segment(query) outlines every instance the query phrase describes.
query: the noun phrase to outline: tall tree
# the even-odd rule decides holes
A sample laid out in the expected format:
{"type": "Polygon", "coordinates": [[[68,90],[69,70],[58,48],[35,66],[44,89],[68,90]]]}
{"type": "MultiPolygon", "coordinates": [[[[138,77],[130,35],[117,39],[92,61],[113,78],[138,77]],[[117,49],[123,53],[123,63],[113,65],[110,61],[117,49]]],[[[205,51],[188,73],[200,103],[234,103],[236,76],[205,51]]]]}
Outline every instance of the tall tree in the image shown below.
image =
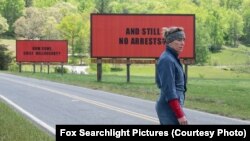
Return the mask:
{"type": "Polygon", "coordinates": [[[229,44],[233,47],[238,47],[239,43],[238,42],[240,37],[242,36],[243,32],[243,20],[241,16],[236,13],[237,12],[232,11],[230,15],[229,13],[230,17],[229,22],[229,29],[228,33],[230,34],[228,34],[229,40],[229,44]]]}
{"type": "Polygon", "coordinates": [[[44,36],[42,34],[44,26],[46,19],[45,21],[46,16],[43,14],[42,13],[43,10],[33,7],[31,7],[26,9],[25,16],[22,17],[17,20],[14,24],[15,32],[18,36],[23,37],[29,39],[40,39],[44,36]]]}
{"type": "Polygon", "coordinates": [[[78,44],[80,49],[81,48],[83,49],[78,51],[80,52],[77,53],[81,53],[86,56],[90,51],[90,17],[88,16],[91,16],[87,13],[83,13],[82,15],[83,19],[82,17],[83,25],[82,30],[80,34],[80,38],[79,36],[78,41],[79,39],[78,44]]]}
{"type": "Polygon", "coordinates": [[[100,13],[110,13],[111,11],[109,7],[109,3],[110,4],[112,0],[95,0],[96,8],[99,14],[100,13]]]}
{"type": "Polygon", "coordinates": [[[24,16],[21,17],[17,20],[16,21],[14,25],[16,35],[28,39],[60,39],[60,33],[58,29],[56,27],[58,23],[62,20],[64,16],[76,11],[76,7],[75,7],[68,3],[61,2],[52,7],[46,8],[45,6],[44,8],[32,7],[26,8],[24,16]]]}
{"type": "Polygon", "coordinates": [[[0,64],[0,70],[8,70],[9,64],[12,62],[13,58],[11,52],[8,52],[8,50],[7,45],[0,44],[0,61],[1,59],[0,64]]]}
{"type": "Polygon", "coordinates": [[[95,5],[94,4],[93,0],[81,0],[83,1],[79,1],[78,10],[81,12],[92,12],[94,8],[95,5]]]}
{"type": "Polygon", "coordinates": [[[13,35],[14,34],[14,30],[12,25],[13,25],[16,20],[23,15],[24,6],[25,6],[24,0],[6,0],[3,4],[2,6],[1,4],[2,9],[1,13],[3,17],[5,17],[7,20],[9,27],[10,27],[8,33],[9,35],[13,35]]]}
{"type": "Polygon", "coordinates": [[[221,20],[222,18],[220,14],[217,10],[213,9],[215,10],[210,11],[211,13],[209,17],[208,17],[206,22],[208,27],[209,27],[208,33],[209,31],[210,35],[210,36],[212,40],[211,41],[210,51],[215,52],[219,51],[220,49],[221,51],[222,46],[224,43],[224,34],[223,23],[222,25],[221,20]]]}
{"type": "Polygon", "coordinates": [[[210,31],[209,33],[210,28],[207,24],[208,11],[202,7],[197,7],[199,8],[191,8],[197,10],[193,13],[197,13],[196,15],[195,40],[195,50],[196,54],[195,59],[196,60],[195,63],[198,64],[203,65],[209,61],[209,54],[210,56],[209,48],[211,45],[212,44],[211,40],[210,31]]]}
{"type": "Polygon", "coordinates": [[[57,3],[59,0],[34,0],[33,3],[34,6],[37,7],[41,8],[44,7],[50,7],[57,3]]]}
{"type": "Polygon", "coordinates": [[[75,54],[75,44],[76,39],[80,37],[80,34],[82,29],[83,23],[82,24],[82,19],[81,15],[77,14],[70,14],[72,15],[65,16],[62,20],[58,26],[59,29],[63,36],[63,38],[69,40],[71,47],[71,51],[73,58],[75,54]]]}
{"type": "Polygon", "coordinates": [[[196,29],[199,29],[195,31],[197,32],[196,33],[195,42],[196,40],[195,49],[196,54],[195,59],[196,59],[195,63],[198,64],[203,65],[208,62],[209,56],[209,52],[208,47],[209,47],[211,42],[210,41],[211,39],[208,32],[206,32],[207,30],[207,26],[206,28],[205,23],[201,22],[197,22],[196,29]]]}
{"type": "Polygon", "coordinates": [[[244,0],[220,0],[220,6],[225,7],[228,9],[235,9],[236,10],[241,8],[242,6],[242,4],[244,0]]]}
{"type": "Polygon", "coordinates": [[[9,26],[6,19],[0,15],[0,34],[4,33],[4,32],[8,31],[9,26]]]}
{"type": "Polygon", "coordinates": [[[248,44],[250,44],[250,8],[249,10],[250,4],[250,0],[246,0],[243,5],[244,5],[243,8],[243,14],[244,28],[243,33],[244,31],[243,40],[244,42],[248,44]]]}
{"type": "Polygon", "coordinates": [[[33,6],[33,0],[25,0],[25,7],[29,7],[33,6]]]}
{"type": "Polygon", "coordinates": [[[52,40],[60,39],[60,34],[59,29],[58,31],[56,27],[58,23],[57,22],[55,18],[56,17],[50,16],[48,17],[47,17],[45,22],[44,25],[42,35],[43,35],[43,39],[52,40]]]}

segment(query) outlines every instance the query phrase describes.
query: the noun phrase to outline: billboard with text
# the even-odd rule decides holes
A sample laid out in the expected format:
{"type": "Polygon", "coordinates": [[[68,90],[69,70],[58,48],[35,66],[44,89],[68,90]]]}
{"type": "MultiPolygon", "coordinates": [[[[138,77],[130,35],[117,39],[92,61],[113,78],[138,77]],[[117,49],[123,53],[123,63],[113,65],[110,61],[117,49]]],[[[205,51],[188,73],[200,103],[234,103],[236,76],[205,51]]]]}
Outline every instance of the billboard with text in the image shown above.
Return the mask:
{"type": "Polygon", "coordinates": [[[183,52],[180,54],[180,58],[195,58],[195,15],[191,14],[177,14],[171,15],[167,14],[91,14],[91,57],[94,58],[158,58],[165,49],[162,36],[162,27],[178,26],[183,27],[186,34],[186,38],[185,45],[183,52]]]}
{"type": "Polygon", "coordinates": [[[17,40],[16,43],[16,62],[55,62],[66,63],[68,60],[68,42],[65,40],[17,40]]]}

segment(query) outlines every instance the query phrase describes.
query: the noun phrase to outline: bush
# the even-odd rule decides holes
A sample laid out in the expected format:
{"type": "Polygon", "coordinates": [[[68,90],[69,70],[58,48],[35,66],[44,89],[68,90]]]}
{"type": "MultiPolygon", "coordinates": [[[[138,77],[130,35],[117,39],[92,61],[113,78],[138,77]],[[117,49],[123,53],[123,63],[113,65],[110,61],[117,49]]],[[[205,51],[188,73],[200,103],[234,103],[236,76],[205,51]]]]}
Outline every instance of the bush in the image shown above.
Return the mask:
{"type": "Polygon", "coordinates": [[[55,67],[55,73],[68,73],[68,69],[63,67],[63,69],[62,69],[61,65],[60,67],[55,67]]]}
{"type": "Polygon", "coordinates": [[[11,63],[8,68],[8,70],[12,71],[13,72],[19,71],[19,66],[17,64],[11,63]]]}
{"type": "Polygon", "coordinates": [[[123,68],[119,67],[113,67],[109,69],[112,71],[110,72],[114,72],[123,71],[123,68]]]}
{"type": "Polygon", "coordinates": [[[211,45],[209,48],[209,50],[213,53],[215,53],[221,51],[222,47],[221,45],[211,45]]]}
{"type": "Polygon", "coordinates": [[[0,64],[0,70],[8,70],[8,68],[11,63],[13,59],[10,52],[8,52],[7,45],[1,44],[0,45],[0,61],[1,59],[0,64]]]}

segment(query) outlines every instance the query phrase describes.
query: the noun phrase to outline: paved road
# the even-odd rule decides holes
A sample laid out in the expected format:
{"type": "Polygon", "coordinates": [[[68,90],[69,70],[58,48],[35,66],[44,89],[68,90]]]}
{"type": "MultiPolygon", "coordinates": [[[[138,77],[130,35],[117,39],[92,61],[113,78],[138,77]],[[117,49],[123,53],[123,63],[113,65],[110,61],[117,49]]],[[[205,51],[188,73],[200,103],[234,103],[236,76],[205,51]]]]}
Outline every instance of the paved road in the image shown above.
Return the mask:
{"type": "MultiPolygon", "coordinates": [[[[55,125],[62,124],[134,124],[138,125],[143,124],[159,124],[154,108],[155,102],[120,95],[96,90],[58,83],[30,78],[22,77],[4,73],[0,73],[0,100],[5,101],[23,113],[28,117],[42,126],[54,134],[55,125]]],[[[245,121],[216,115],[198,111],[189,109],[185,109],[185,111],[189,120],[190,124],[250,124],[250,121],[245,121]]]]}

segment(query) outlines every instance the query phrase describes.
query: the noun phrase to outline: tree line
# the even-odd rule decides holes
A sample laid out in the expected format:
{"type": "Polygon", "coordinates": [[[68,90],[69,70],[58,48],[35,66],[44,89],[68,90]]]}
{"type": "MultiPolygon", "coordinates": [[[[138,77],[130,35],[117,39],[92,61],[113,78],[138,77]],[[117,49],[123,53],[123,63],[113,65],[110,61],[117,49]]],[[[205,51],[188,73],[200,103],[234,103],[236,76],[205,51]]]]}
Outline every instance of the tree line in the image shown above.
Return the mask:
{"type": "Polygon", "coordinates": [[[72,55],[77,54],[89,54],[90,48],[90,13],[119,13],[128,14],[132,13],[147,14],[195,14],[196,20],[196,35],[195,39],[196,45],[196,64],[203,64],[207,62],[210,53],[220,51],[224,45],[231,47],[238,47],[240,43],[250,45],[250,0],[156,0],[152,1],[146,0],[0,0],[0,33],[2,36],[6,36],[17,39],[68,39],[72,55]]]}

